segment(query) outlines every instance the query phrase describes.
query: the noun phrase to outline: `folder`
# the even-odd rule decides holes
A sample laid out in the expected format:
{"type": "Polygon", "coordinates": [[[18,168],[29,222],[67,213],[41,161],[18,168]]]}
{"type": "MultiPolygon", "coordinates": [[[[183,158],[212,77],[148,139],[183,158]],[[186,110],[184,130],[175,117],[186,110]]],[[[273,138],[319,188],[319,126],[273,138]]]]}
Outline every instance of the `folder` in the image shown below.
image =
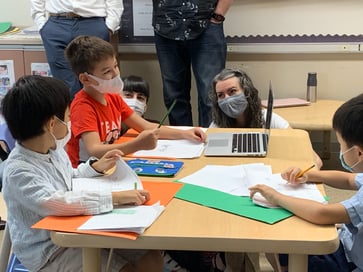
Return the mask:
{"type": "MultiPolygon", "coordinates": [[[[32,226],[32,228],[43,229],[47,230],[64,232],[77,233],[90,234],[125,238],[133,240],[136,240],[139,235],[135,233],[129,232],[117,232],[101,231],[79,230],[77,229],[89,219],[93,216],[47,216],[32,226]]],[[[161,205],[165,206],[171,201],[175,194],[183,185],[182,183],[168,182],[142,181],[144,189],[150,192],[151,199],[145,205],[151,205],[159,201],[161,205]]]]}
{"type": "Polygon", "coordinates": [[[189,184],[185,183],[183,187],[176,193],[175,197],[184,200],[208,207],[220,210],[270,224],[273,224],[290,217],[294,214],[282,208],[271,209],[255,205],[249,197],[245,197],[237,196],[204,187],[189,184]]]}

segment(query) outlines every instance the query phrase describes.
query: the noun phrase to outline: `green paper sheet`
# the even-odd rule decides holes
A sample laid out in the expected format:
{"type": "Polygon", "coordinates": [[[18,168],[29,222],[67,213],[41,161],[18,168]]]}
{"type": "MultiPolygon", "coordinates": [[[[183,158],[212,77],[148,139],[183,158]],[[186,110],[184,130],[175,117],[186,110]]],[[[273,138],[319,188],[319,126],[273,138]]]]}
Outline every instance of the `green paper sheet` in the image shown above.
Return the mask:
{"type": "Polygon", "coordinates": [[[0,22],[0,34],[3,33],[4,33],[10,29],[11,27],[11,23],[9,22],[0,22]]]}
{"type": "Polygon", "coordinates": [[[219,191],[199,186],[184,183],[184,186],[179,190],[175,196],[176,198],[202,205],[208,207],[217,209],[252,219],[271,224],[275,223],[292,216],[292,213],[282,208],[267,208],[255,205],[249,197],[244,197],[236,196],[219,191]]]}

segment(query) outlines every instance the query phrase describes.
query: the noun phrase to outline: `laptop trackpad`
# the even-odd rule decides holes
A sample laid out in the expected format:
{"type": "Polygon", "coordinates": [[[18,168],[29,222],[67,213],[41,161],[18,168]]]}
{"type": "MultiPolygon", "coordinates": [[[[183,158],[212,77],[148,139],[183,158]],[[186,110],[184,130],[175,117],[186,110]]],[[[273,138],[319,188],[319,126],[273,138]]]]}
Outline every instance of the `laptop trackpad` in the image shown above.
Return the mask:
{"type": "Polygon", "coordinates": [[[229,140],[227,139],[212,139],[208,141],[208,145],[212,147],[228,147],[229,145],[229,140]]]}

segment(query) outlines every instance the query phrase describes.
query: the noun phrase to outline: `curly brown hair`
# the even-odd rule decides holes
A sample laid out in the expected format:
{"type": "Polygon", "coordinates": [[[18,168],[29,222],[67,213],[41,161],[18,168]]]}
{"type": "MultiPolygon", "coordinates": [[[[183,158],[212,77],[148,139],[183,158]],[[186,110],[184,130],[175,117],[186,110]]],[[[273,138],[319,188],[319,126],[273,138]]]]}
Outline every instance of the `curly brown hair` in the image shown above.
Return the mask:
{"type": "Polygon", "coordinates": [[[248,75],[243,71],[235,69],[230,69],[226,68],[214,77],[209,94],[210,99],[212,104],[212,119],[215,124],[216,125],[221,128],[236,128],[237,126],[236,119],[231,118],[224,113],[220,108],[218,104],[218,98],[216,92],[216,86],[217,82],[225,80],[236,76],[239,80],[240,85],[248,102],[248,106],[244,113],[246,117],[247,122],[245,126],[247,128],[262,128],[265,122],[262,115],[262,111],[261,100],[258,94],[258,90],[254,86],[252,81],[248,75]]]}

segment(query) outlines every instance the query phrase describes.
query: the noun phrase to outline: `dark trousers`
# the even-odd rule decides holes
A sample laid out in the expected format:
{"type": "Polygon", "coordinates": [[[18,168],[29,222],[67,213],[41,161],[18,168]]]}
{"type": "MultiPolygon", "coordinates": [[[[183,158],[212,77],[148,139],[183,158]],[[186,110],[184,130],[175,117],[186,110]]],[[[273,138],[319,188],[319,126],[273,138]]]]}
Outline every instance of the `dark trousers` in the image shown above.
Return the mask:
{"type": "Polygon", "coordinates": [[[80,35],[88,35],[97,36],[109,42],[109,31],[105,23],[105,19],[102,17],[80,18],[49,17],[49,19],[40,31],[41,36],[46,53],[47,59],[53,76],[64,81],[70,89],[71,96],[73,97],[82,87],[77,75],[72,72],[70,65],[64,54],[64,51],[67,45],[75,38],[80,35]]]}
{"type": "Polygon", "coordinates": [[[191,97],[191,67],[196,80],[198,95],[198,111],[199,115],[198,120],[199,125],[203,127],[209,127],[211,120],[211,113],[210,115],[211,105],[208,96],[212,80],[225,66],[227,48],[223,30],[223,24],[215,24],[211,23],[207,29],[196,39],[181,41],[168,39],[155,33],[155,43],[160,66],[163,83],[164,104],[168,109],[175,99],[177,99],[177,103],[169,115],[169,121],[170,125],[180,125],[193,126],[192,116],[191,97]]]}

